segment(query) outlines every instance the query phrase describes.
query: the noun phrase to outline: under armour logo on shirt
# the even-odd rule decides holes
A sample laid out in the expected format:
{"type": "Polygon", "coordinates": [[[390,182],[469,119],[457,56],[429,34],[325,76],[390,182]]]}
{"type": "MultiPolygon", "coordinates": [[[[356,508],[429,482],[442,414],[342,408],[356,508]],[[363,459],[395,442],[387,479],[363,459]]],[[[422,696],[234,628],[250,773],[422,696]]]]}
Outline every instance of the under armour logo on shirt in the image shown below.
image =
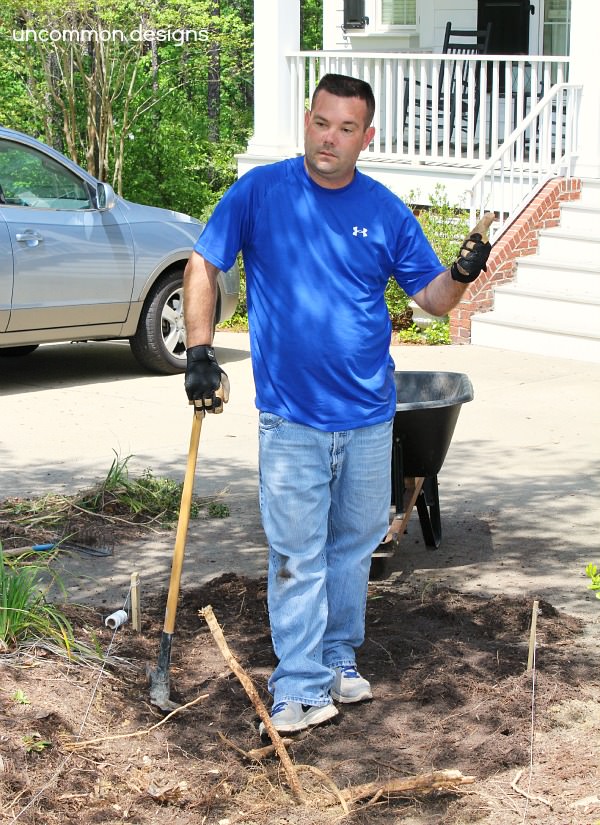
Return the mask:
{"type": "Polygon", "coordinates": [[[361,229],[358,228],[358,226],[354,226],[353,229],[353,236],[363,235],[361,236],[366,237],[367,237],[368,233],[368,229],[364,227],[361,229]]]}

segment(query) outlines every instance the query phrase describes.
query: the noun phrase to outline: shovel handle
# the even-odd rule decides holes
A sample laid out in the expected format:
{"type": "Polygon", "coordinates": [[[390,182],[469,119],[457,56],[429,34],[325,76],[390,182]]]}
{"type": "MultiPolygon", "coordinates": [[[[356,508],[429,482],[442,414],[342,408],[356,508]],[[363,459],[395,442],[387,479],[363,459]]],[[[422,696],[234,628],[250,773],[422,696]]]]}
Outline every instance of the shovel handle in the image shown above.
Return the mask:
{"type": "Polygon", "coordinates": [[[194,481],[199,443],[204,413],[195,406],[194,411],[187,462],[180,505],[167,601],[163,632],[171,635],[174,629],[186,540],[190,516],[194,481]]]}

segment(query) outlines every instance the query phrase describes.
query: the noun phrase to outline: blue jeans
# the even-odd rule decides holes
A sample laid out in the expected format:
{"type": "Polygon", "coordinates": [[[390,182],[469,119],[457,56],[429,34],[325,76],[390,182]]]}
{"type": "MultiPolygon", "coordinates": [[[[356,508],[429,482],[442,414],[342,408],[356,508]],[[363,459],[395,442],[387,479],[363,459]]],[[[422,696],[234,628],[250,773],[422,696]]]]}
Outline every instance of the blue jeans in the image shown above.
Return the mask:
{"type": "Polygon", "coordinates": [[[390,502],[392,421],[343,432],[325,432],[290,422],[276,415],[262,412],[259,418],[260,503],[263,525],[269,544],[268,604],[274,650],[279,662],[268,683],[275,702],[292,701],[318,706],[329,704],[334,667],[355,663],[355,651],[364,641],[365,612],[371,555],[387,532],[390,502]]]}

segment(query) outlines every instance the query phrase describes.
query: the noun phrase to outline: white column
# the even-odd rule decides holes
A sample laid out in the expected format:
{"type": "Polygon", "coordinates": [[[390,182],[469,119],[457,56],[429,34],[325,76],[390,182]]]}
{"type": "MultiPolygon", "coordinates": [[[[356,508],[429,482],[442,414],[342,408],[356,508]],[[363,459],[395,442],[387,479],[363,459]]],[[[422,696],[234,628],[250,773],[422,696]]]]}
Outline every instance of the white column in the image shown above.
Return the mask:
{"type": "Polygon", "coordinates": [[[300,50],[300,0],[254,0],[254,133],[248,144],[247,153],[255,156],[284,157],[294,153],[293,117],[290,108],[290,70],[285,57],[286,53],[300,50]]]}
{"type": "Polygon", "coordinates": [[[581,108],[578,127],[579,139],[579,155],[575,168],[575,174],[580,177],[600,178],[600,73],[598,69],[598,34],[600,30],[600,3],[587,0],[572,0],[570,44],[570,62],[569,81],[583,86],[581,108]]]}

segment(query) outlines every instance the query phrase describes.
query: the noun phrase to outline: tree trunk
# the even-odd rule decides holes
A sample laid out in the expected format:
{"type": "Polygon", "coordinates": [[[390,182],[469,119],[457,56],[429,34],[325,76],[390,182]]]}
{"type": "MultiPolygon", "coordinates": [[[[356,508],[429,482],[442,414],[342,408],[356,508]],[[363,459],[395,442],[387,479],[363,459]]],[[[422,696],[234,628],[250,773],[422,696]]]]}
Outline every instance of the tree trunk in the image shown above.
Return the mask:
{"type": "Polygon", "coordinates": [[[59,94],[58,89],[60,81],[58,62],[55,51],[50,51],[47,55],[47,68],[46,75],[48,79],[49,90],[45,96],[46,125],[45,130],[47,143],[58,151],[62,152],[64,148],[64,143],[62,137],[62,119],[61,114],[57,107],[53,95],[59,94]]]}
{"type": "MultiPolygon", "coordinates": [[[[220,47],[218,37],[218,26],[212,25],[210,29],[211,38],[208,51],[209,57],[208,78],[207,99],[208,133],[209,140],[214,143],[218,142],[220,137],[220,47]]],[[[220,0],[212,0],[211,16],[217,19],[220,15],[220,0]]]]}

